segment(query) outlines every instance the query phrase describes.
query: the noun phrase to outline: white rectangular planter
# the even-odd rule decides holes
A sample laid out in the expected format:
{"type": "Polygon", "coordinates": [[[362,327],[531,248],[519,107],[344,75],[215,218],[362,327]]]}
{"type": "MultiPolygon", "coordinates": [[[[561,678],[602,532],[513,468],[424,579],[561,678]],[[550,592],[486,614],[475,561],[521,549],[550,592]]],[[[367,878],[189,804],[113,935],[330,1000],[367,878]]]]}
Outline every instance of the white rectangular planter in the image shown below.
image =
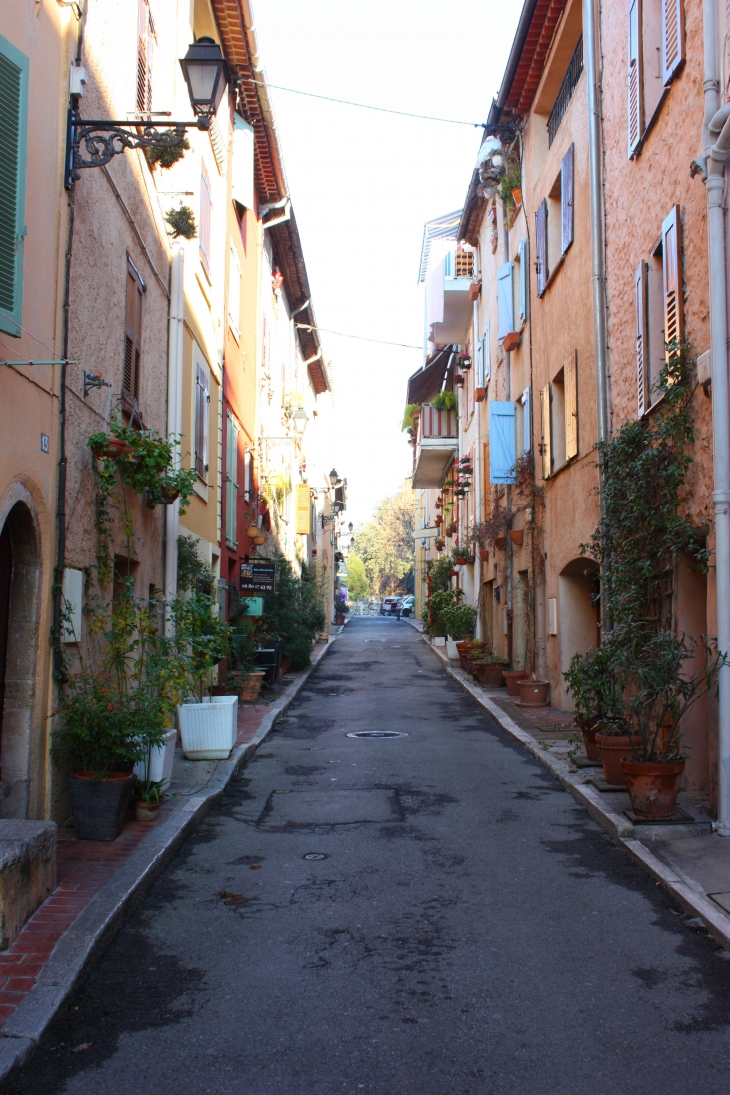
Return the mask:
{"type": "Polygon", "coordinates": [[[432,643],[434,647],[442,647],[445,645],[446,641],[445,637],[441,636],[437,636],[432,639],[432,643]]]}
{"type": "Polygon", "coordinates": [[[188,759],[200,760],[205,759],[224,759],[228,757],[235,742],[237,734],[237,718],[238,696],[222,696],[220,697],[208,697],[201,703],[193,703],[183,704],[178,707],[178,716],[182,740],[183,751],[188,759]]]}
{"type": "Polygon", "coordinates": [[[447,638],[446,643],[447,656],[450,661],[459,661],[459,656],[455,640],[447,638]]]}
{"type": "MultiPolygon", "coordinates": [[[[149,779],[154,782],[163,780],[168,782],[171,778],[175,747],[177,736],[177,730],[171,729],[166,733],[165,744],[151,749],[149,779]]],[[[137,762],[134,767],[134,775],[141,780],[145,779],[145,760],[137,762]]]]}

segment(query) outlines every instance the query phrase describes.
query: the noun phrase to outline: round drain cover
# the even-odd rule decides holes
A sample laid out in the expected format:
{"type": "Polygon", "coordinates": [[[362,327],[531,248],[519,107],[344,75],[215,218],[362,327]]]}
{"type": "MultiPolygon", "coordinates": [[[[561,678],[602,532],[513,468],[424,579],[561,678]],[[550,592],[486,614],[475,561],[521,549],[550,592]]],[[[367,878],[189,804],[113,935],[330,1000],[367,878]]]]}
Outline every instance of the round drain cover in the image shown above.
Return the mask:
{"type": "Polygon", "coordinates": [[[370,731],[351,732],[346,735],[350,738],[398,738],[402,736],[410,736],[405,732],[386,731],[372,730],[370,731]]]}
{"type": "Polygon", "coordinates": [[[327,858],[326,854],[320,853],[310,853],[304,855],[303,859],[310,861],[316,861],[323,860],[327,858]]]}

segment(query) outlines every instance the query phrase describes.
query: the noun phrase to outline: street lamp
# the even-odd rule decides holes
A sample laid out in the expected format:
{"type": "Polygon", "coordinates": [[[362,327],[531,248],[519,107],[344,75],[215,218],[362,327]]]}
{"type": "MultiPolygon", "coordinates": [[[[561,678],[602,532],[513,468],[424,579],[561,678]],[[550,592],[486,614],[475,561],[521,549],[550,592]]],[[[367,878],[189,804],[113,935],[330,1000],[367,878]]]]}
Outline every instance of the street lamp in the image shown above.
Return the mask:
{"type": "Polygon", "coordinates": [[[305,430],[310,417],[306,413],[306,411],[302,408],[298,408],[291,416],[297,436],[301,437],[305,430]]]}
{"type": "Polygon", "coordinates": [[[219,45],[211,37],[203,36],[190,46],[184,58],[179,60],[187,86],[190,100],[194,114],[209,118],[216,114],[228,84],[228,70],[219,45]]]}
{"type": "Polygon", "coordinates": [[[354,527],[352,522],[351,521],[348,525],[348,530],[351,537],[353,532],[354,527]]]}
{"type": "Polygon", "coordinates": [[[339,477],[337,471],[333,468],[329,475],[329,479],[332,487],[334,488],[337,484],[339,477]]]}
{"type": "Polygon", "coordinates": [[[115,156],[129,149],[172,148],[180,145],[188,128],[208,129],[225,93],[228,82],[228,68],[219,45],[210,38],[203,37],[190,46],[185,57],[180,60],[196,122],[167,121],[164,130],[144,119],[118,121],[82,119],[78,113],[78,95],[73,95],[67,118],[67,149],[64,174],[64,189],[71,190],[81,169],[104,166],[115,156]]]}

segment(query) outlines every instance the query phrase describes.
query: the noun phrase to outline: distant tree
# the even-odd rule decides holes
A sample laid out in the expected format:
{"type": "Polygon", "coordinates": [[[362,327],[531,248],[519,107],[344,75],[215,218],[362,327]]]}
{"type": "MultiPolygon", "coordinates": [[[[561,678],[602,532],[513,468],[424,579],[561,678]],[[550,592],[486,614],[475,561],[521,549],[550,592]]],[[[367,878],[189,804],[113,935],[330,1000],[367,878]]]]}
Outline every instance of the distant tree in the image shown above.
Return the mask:
{"type": "Polygon", "coordinates": [[[370,587],[362,559],[351,554],[348,559],[347,566],[348,577],[347,584],[349,599],[353,601],[359,600],[370,595],[370,587]]]}
{"type": "Polygon", "coordinates": [[[406,480],[400,492],[383,500],[376,508],[374,518],[355,533],[355,539],[350,558],[357,557],[361,559],[373,593],[379,595],[412,592],[414,584],[414,516],[413,497],[410,480],[406,480]]]}

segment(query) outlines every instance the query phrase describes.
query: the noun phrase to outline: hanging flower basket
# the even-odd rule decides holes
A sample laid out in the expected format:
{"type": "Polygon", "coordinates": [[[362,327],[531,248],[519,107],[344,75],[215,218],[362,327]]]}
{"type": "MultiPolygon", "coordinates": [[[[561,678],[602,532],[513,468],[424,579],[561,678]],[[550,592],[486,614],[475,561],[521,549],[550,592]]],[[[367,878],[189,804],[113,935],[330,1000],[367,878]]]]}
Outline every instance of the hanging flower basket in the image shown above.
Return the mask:
{"type": "Polygon", "coordinates": [[[180,490],[166,484],[161,487],[160,498],[161,504],[169,505],[175,502],[180,497],[180,490]]]}
{"type": "Polygon", "coordinates": [[[95,454],[98,458],[111,459],[115,460],[128,455],[132,452],[132,447],[125,440],[110,436],[107,440],[105,450],[94,450],[95,454]]]}
{"type": "Polygon", "coordinates": [[[506,546],[506,537],[500,536],[495,538],[494,545],[495,543],[495,549],[499,551],[503,551],[506,546]]]}
{"type": "Polygon", "coordinates": [[[461,387],[465,384],[465,377],[460,374],[455,375],[453,380],[454,384],[461,387]]]}
{"type": "Polygon", "coordinates": [[[517,547],[522,546],[524,539],[524,529],[519,529],[517,530],[511,530],[509,533],[510,538],[517,547]]]}

